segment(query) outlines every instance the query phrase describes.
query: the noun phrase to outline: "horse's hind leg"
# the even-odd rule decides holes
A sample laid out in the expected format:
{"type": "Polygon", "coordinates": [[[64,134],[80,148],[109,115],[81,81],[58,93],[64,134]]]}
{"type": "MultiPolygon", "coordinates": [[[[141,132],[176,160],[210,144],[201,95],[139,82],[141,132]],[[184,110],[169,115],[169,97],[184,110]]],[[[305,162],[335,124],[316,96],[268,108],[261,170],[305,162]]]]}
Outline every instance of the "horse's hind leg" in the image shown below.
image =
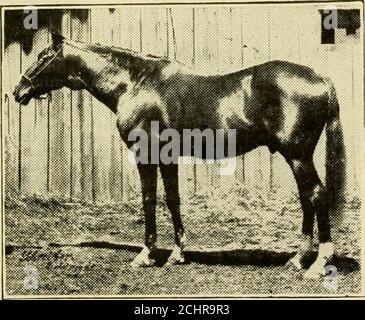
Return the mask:
{"type": "Polygon", "coordinates": [[[186,238],[181,218],[180,209],[179,182],[178,184],[178,164],[170,164],[168,165],[160,164],[160,169],[164,185],[166,196],[166,200],[167,206],[171,213],[172,217],[173,224],[175,237],[175,246],[166,264],[178,264],[186,262],[183,255],[183,250],[186,242],[186,238]]]}
{"type": "Polygon", "coordinates": [[[301,241],[299,245],[298,251],[294,257],[289,260],[287,265],[292,265],[298,269],[302,269],[301,261],[304,256],[308,252],[312,250],[313,240],[313,236],[314,220],[315,212],[310,200],[307,194],[309,189],[308,182],[306,179],[309,171],[313,171],[310,167],[312,166],[305,161],[287,160],[294,174],[295,179],[298,187],[300,201],[303,212],[302,233],[302,237],[301,241]]]}
{"type": "Polygon", "coordinates": [[[293,159],[288,160],[294,174],[298,186],[300,199],[304,216],[302,229],[304,240],[297,255],[290,261],[295,265],[300,267],[300,261],[306,252],[310,249],[313,233],[314,215],[316,214],[317,218],[319,239],[319,246],[317,259],[305,273],[305,277],[312,278],[316,278],[325,272],[324,268],[328,260],[332,257],[334,249],[331,240],[328,207],[328,200],[327,193],[319,178],[313,163],[312,158],[303,160],[293,159]]]}

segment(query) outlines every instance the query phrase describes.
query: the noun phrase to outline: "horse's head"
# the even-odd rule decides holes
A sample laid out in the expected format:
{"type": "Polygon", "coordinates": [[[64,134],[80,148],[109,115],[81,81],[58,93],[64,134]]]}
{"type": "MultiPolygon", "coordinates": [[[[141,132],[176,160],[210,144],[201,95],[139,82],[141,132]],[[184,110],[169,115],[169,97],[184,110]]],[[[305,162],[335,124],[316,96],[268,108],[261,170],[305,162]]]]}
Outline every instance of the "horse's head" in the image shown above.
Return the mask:
{"type": "Polygon", "coordinates": [[[63,56],[63,47],[64,37],[57,34],[52,34],[52,44],[46,48],[38,55],[38,59],[23,74],[19,83],[15,88],[13,93],[16,101],[24,105],[28,104],[32,98],[38,98],[42,95],[47,93],[53,90],[61,88],[66,85],[67,77],[67,69],[65,65],[65,60],[63,56]]]}

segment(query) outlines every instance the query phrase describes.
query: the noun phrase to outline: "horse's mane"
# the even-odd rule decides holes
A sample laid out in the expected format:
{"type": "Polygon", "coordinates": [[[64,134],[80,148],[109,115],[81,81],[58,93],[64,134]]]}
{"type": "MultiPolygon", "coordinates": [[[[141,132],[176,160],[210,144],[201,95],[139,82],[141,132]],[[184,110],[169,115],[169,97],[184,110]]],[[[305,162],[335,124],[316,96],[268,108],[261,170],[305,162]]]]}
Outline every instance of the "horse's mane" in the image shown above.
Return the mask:
{"type": "Polygon", "coordinates": [[[110,46],[104,45],[97,43],[90,44],[76,41],[71,41],[82,46],[77,48],[84,50],[89,50],[96,53],[103,55],[112,54],[117,57],[123,58],[127,56],[142,59],[142,60],[167,62],[171,60],[164,56],[158,56],[150,54],[145,55],[130,49],[114,46],[110,46]]]}

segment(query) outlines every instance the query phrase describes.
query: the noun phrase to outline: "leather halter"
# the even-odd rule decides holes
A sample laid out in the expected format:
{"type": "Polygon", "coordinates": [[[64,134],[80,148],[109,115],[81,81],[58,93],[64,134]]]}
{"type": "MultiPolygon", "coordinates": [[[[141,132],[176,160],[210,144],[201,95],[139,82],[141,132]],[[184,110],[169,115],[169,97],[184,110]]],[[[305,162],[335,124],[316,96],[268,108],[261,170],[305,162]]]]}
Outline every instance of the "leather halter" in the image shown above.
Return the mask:
{"type": "Polygon", "coordinates": [[[33,90],[37,90],[36,89],[33,83],[34,79],[42,72],[53,62],[58,59],[59,60],[60,60],[59,56],[58,56],[62,49],[62,46],[49,61],[34,75],[31,77],[29,77],[24,74],[23,73],[22,78],[26,80],[30,85],[33,90]]]}

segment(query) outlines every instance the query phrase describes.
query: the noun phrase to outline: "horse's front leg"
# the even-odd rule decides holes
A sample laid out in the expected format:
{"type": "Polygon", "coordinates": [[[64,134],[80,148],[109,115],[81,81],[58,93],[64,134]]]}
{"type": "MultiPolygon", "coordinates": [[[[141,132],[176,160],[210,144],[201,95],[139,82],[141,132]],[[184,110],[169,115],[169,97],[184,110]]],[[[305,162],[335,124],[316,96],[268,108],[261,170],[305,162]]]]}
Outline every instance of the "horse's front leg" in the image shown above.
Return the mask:
{"type": "Polygon", "coordinates": [[[167,262],[167,265],[184,263],[185,259],[183,253],[184,247],[186,243],[186,238],[181,218],[180,209],[180,204],[178,176],[178,164],[170,164],[168,165],[160,164],[160,170],[164,185],[166,196],[166,200],[167,206],[171,213],[172,217],[173,224],[175,237],[175,245],[173,250],[167,262]]]}
{"type": "Polygon", "coordinates": [[[157,238],[156,227],[156,204],[157,170],[157,165],[151,164],[138,164],[138,168],[140,176],[141,182],[143,204],[143,208],[145,216],[145,244],[143,249],[130,264],[134,267],[138,267],[151,266],[156,262],[151,257],[151,252],[155,247],[157,238]]]}

